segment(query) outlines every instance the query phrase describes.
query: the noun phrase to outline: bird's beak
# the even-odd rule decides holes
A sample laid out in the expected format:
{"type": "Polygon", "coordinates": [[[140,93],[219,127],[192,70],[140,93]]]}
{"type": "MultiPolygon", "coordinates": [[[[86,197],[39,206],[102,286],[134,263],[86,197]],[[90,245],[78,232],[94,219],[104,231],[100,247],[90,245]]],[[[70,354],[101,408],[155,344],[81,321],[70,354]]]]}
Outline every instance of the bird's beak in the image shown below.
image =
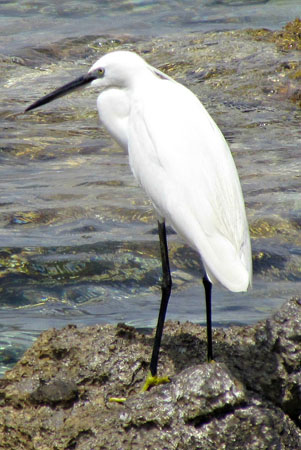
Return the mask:
{"type": "Polygon", "coordinates": [[[91,82],[97,77],[92,73],[88,73],[68,83],[46,95],[35,102],[25,109],[25,112],[29,111],[48,103],[73,91],[91,82]]]}

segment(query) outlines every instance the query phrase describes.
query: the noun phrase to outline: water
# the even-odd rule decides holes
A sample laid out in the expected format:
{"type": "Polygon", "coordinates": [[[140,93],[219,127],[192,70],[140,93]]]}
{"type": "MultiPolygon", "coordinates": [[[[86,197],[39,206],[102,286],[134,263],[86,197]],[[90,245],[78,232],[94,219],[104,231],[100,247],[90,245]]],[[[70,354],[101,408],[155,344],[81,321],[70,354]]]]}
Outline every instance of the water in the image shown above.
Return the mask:
{"type": "Polygon", "coordinates": [[[2,1],[0,24],[4,53],[9,54],[23,47],[31,47],[38,44],[52,42],[68,37],[82,37],[88,35],[108,34],[117,35],[124,33],[147,36],[152,36],[176,34],[185,32],[227,30],[240,29],[248,27],[267,27],[271,29],[279,29],[286,23],[301,14],[299,0],[217,0],[163,1],[125,0],[100,2],[91,0],[83,2],[76,0],[57,0],[50,2],[43,0],[37,0],[33,2],[26,0],[2,1]]]}
{"type": "MultiPolygon", "coordinates": [[[[140,52],[152,63],[190,87],[201,99],[225,134],[231,146],[243,186],[252,238],[254,266],[254,288],[248,293],[234,294],[218,288],[214,289],[214,325],[252,323],[269,315],[287,299],[300,292],[300,109],[288,97],[295,85],[286,72],[300,61],[300,53],[278,51],[274,44],[256,41],[243,31],[247,27],[280,28],[300,12],[299,1],[224,1],[213,2],[128,2],[61,2],[1,2],[0,11],[1,54],[0,115],[1,119],[0,172],[0,270],[1,284],[0,348],[1,372],[13,364],[41,331],[52,326],[61,327],[71,322],[79,325],[125,321],[139,327],[154,327],[158,311],[160,266],[155,220],[151,206],[131,175],[126,155],[99,126],[95,105],[96,93],[90,90],[65,98],[33,113],[22,114],[25,107],[45,93],[81,74],[102,54],[116,48],[126,48],[140,52]],[[221,32],[223,30],[236,30],[233,34],[221,32]]],[[[201,271],[197,255],[182,243],[176,235],[170,233],[169,238],[174,284],[174,291],[167,317],[177,320],[189,320],[205,323],[200,283],[201,271]]]]}

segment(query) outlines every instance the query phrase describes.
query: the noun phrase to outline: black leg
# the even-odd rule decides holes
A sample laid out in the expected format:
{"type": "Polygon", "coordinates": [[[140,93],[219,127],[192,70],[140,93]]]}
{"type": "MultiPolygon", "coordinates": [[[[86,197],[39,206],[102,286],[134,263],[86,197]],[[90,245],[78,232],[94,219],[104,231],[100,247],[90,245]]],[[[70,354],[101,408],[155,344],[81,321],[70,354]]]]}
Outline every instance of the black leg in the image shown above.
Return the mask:
{"type": "Polygon", "coordinates": [[[206,311],[207,333],[207,359],[210,363],[213,359],[212,338],[212,330],[211,309],[211,298],[212,284],[208,279],[206,275],[203,278],[203,283],[205,291],[206,307],[206,311]]]}
{"type": "Polygon", "coordinates": [[[157,373],[157,368],[159,352],[163,330],[167,307],[170,296],[172,284],[172,279],[171,279],[169,263],[167,242],[165,222],[158,222],[158,231],[160,243],[160,247],[162,266],[162,282],[161,291],[162,293],[160,309],[158,319],[151,361],[150,366],[150,371],[152,376],[155,376],[157,373]]]}

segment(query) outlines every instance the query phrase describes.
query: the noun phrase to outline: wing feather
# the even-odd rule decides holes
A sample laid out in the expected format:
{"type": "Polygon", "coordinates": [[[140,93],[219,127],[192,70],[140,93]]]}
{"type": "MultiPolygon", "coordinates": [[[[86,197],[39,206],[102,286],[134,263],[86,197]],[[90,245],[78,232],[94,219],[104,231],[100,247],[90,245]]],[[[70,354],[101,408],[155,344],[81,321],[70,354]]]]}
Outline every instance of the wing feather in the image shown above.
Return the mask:
{"type": "Polygon", "coordinates": [[[152,201],[158,214],[165,219],[200,253],[208,275],[213,282],[218,282],[233,291],[246,290],[251,281],[251,264],[249,235],[242,192],[236,168],[229,148],[220,130],[197,98],[185,87],[173,81],[159,79],[154,77],[153,84],[146,89],[142,86],[138,86],[133,98],[129,122],[129,150],[130,164],[136,177],[152,201]]]}

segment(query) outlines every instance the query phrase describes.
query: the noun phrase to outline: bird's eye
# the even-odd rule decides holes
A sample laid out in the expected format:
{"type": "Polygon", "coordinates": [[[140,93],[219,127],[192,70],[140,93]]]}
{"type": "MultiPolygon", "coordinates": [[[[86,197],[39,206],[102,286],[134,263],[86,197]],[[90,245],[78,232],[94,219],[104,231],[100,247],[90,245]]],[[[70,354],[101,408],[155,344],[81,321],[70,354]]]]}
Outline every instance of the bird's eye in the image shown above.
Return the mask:
{"type": "Polygon", "coordinates": [[[104,74],[104,69],[101,68],[97,69],[97,71],[98,77],[102,77],[104,74]]]}

